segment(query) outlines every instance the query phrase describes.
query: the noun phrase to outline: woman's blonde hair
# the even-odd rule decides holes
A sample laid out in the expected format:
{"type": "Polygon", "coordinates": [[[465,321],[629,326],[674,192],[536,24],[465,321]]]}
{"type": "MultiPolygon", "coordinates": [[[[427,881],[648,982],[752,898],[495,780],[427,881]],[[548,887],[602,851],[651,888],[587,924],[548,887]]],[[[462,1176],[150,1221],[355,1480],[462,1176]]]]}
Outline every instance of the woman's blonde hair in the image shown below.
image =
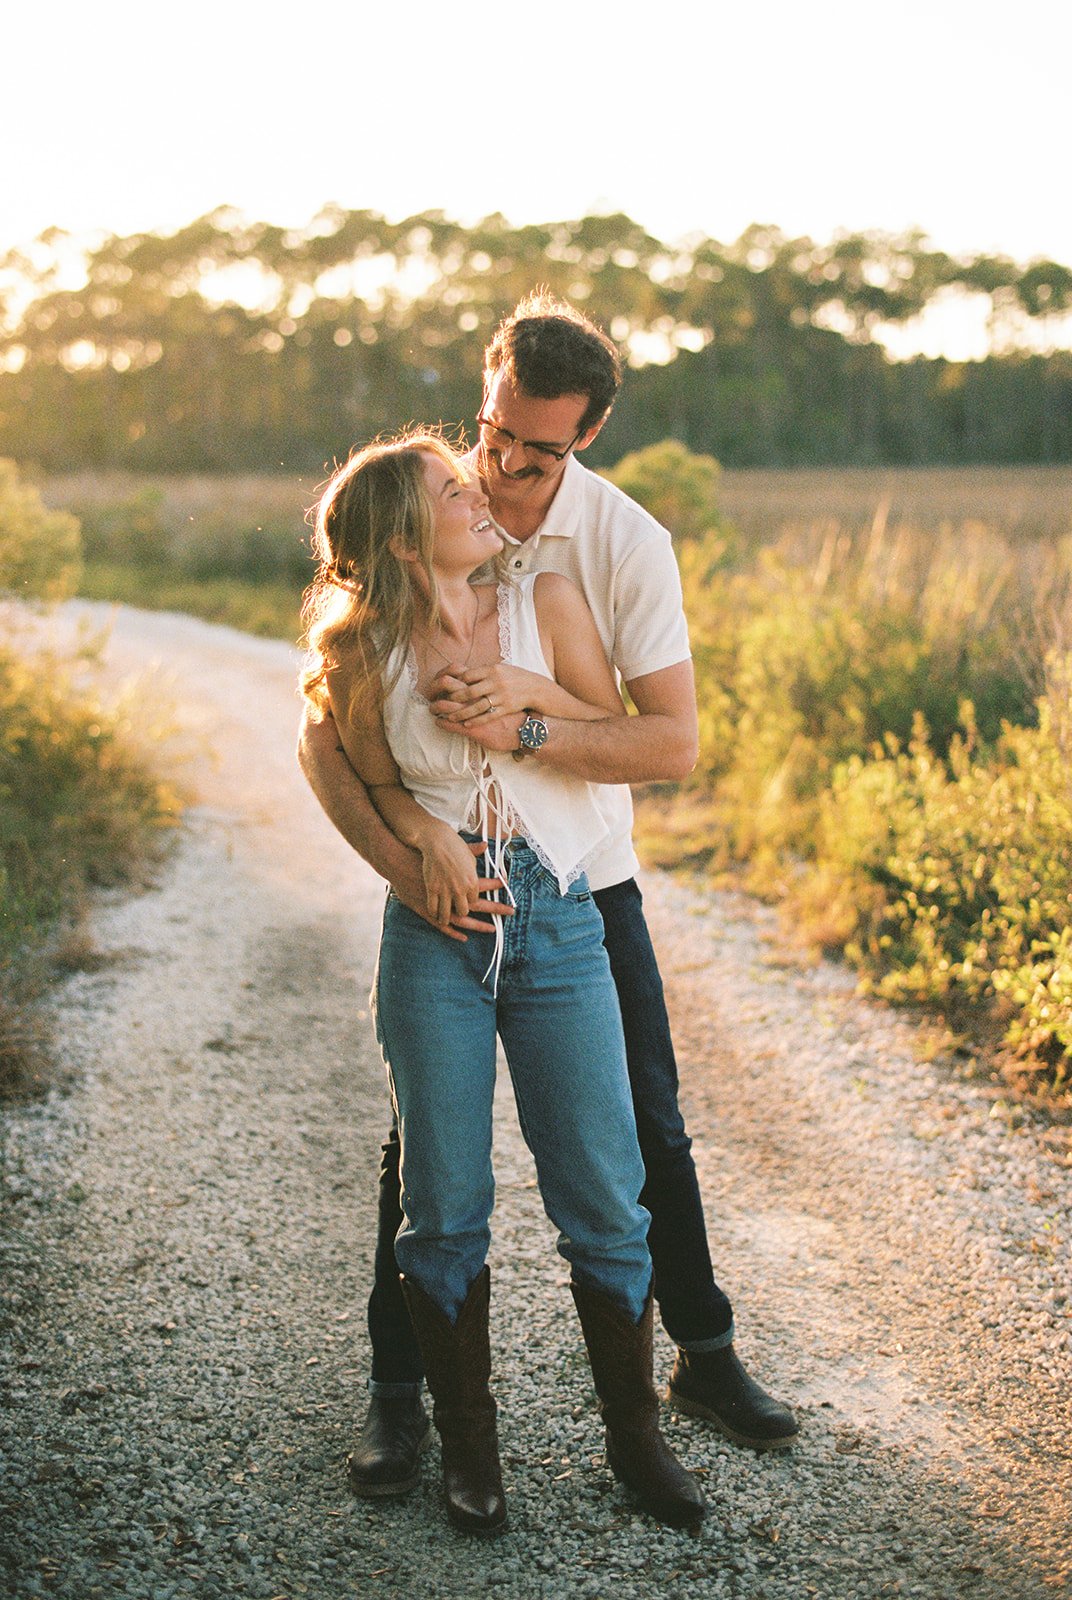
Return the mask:
{"type": "MultiPolygon", "coordinates": [[[[417,614],[414,566],[419,565],[427,580],[427,622],[434,626],[438,616],[438,597],[432,562],[436,509],[426,485],[423,457],[432,454],[459,478],[472,476],[461,455],[438,432],[423,429],[376,441],[356,453],[333,474],[316,507],[311,546],[319,568],[303,599],[302,616],[308,651],[299,682],[304,697],[322,716],[328,709],[326,675],[345,653],[358,652],[366,687],[379,696],[392,654],[399,645],[408,645],[417,614]],[[417,553],[417,563],[404,559],[394,552],[398,544],[417,553]]],[[[388,691],[401,671],[403,656],[401,650],[381,691],[388,691]]]]}

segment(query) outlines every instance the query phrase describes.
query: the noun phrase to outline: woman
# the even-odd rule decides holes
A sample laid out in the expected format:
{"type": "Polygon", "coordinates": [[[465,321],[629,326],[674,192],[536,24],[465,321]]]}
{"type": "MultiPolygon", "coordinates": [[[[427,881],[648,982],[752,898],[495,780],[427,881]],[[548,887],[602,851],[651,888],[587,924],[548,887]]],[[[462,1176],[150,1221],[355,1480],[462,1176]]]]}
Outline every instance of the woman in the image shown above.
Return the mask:
{"type": "Polygon", "coordinates": [[[374,993],[377,1030],[401,1132],[404,1220],[395,1246],[406,1298],[424,1360],[442,1445],[447,1511],[456,1526],[495,1532],[506,1520],[489,1377],[487,1248],[494,1193],[491,1148],[496,1033],[507,1054],[522,1130],[534,1156],[545,1210],[558,1228],[601,1402],[611,1467],[662,1520],[687,1526],[703,1517],[704,1496],[661,1438],[651,1371],[651,1266],[646,1244],[648,1214],[637,1202],[645,1175],[636,1138],[618,1004],[583,866],[608,832],[590,785],[523,757],[540,743],[540,714],[596,720],[625,713],[585,601],[569,581],[550,573],[507,584],[493,570],[502,545],[482,490],[457,455],[437,435],[424,433],[370,446],[335,473],[318,506],[314,539],[320,570],[305,600],[310,653],[302,690],[315,706],[331,709],[344,747],[386,824],[423,858],[427,919],[388,895],[374,993]],[[431,701],[462,722],[518,712],[523,738],[514,756],[493,754],[439,724],[431,701]],[[451,918],[469,916],[479,903],[478,856],[510,900],[510,916],[494,918],[487,940],[449,938],[451,918]]]}

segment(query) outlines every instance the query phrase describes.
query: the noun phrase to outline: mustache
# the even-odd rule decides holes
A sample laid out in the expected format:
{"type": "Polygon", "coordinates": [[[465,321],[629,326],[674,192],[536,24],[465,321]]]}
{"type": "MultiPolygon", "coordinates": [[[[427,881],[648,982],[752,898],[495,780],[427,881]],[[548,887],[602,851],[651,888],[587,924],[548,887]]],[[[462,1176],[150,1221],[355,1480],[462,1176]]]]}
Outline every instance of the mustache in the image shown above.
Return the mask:
{"type": "Polygon", "coordinates": [[[542,469],[529,465],[514,473],[507,472],[503,466],[500,452],[493,452],[491,457],[501,474],[510,481],[521,481],[527,479],[538,478],[544,475],[542,469]]]}
{"type": "Polygon", "coordinates": [[[507,472],[502,464],[502,451],[490,449],[482,443],[480,448],[482,458],[486,465],[493,463],[504,478],[512,482],[516,482],[541,477],[545,474],[542,469],[531,464],[527,465],[515,473],[507,472]]]}

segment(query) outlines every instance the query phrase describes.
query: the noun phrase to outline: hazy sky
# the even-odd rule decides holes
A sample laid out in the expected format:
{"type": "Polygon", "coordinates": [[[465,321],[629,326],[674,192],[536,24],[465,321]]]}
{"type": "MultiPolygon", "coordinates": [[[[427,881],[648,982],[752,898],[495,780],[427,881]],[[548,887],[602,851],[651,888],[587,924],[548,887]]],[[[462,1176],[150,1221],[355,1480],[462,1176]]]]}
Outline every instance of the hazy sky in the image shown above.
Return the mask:
{"type": "Polygon", "coordinates": [[[917,224],[938,244],[954,251],[999,250],[1023,259],[1042,253],[1072,264],[1072,208],[1067,201],[1067,80],[1072,51],[1072,4],[1059,0],[1012,8],[989,0],[903,0],[896,6],[768,0],[762,6],[661,3],[630,14],[618,0],[525,0],[524,6],[417,4],[369,7],[354,0],[308,0],[294,7],[198,0],[166,8],[119,0],[99,8],[37,0],[0,24],[0,247],[26,240],[46,226],[123,231],[172,227],[226,202],[269,221],[304,223],[327,200],[397,218],[432,207],[465,221],[500,209],[513,223],[574,217],[593,209],[620,209],[671,241],[699,229],[726,242],[755,220],[825,239],[838,227],[897,229],[917,224]]]}

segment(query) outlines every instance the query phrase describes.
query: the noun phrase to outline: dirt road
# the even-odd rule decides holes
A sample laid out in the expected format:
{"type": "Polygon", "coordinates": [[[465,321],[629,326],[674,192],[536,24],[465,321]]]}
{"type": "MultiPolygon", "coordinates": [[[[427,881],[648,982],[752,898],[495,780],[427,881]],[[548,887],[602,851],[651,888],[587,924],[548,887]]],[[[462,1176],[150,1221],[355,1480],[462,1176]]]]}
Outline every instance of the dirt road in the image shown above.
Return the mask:
{"type": "Polygon", "coordinates": [[[107,650],[113,677],[156,670],[142,701],[173,700],[190,806],[179,847],[150,893],[101,899],[92,926],[102,964],[67,981],[55,1003],[62,1051],[77,1076],[72,1092],[6,1118],[3,1162],[0,1567],[4,1595],[173,1597],[341,1597],[722,1597],[762,1600],[1055,1596],[1069,1589],[1072,1356],[1072,1175],[1043,1125],[1000,1107],[985,1088],[918,1060],[913,1025],[854,997],[851,977],[828,965],[804,970],[781,959],[771,914],[738,897],[702,895],[653,875],[644,888],[669,992],[717,1273],[736,1304],[741,1355],[801,1413],[803,1436],[793,1451],[763,1458],[731,1448],[699,1424],[668,1417],[669,1436],[703,1476],[713,1511],[699,1538],[657,1528],[633,1512],[607,1473],[572,1306],[504,1083],[498,1113],[498,1204],[492,1260],[495,1360],[512,1530],[486,1545],[453,1534],[437,1506],[435,1453],[410,1500],[379,1505],[350,1498],[343,1465],[368,1363],[362,1312],[372,1254],[374,1178],[388,1101],[366,1011],[383,888],[322,819],[294,766],[295,656],[287,648],[173,616],[120,612],[107,650]]]}

